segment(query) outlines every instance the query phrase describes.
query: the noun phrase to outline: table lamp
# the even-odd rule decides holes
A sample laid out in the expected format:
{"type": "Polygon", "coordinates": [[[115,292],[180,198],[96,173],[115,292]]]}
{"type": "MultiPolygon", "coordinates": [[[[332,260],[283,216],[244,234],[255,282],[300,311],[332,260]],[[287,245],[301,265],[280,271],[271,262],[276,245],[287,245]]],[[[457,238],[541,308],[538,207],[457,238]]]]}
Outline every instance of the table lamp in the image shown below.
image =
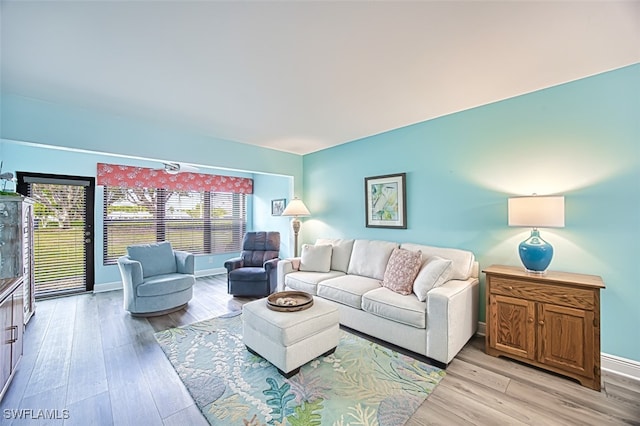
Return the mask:
{"type": "Polygon", "coordinates": [[[547,227],[564,227],[564,196],[531,196],[508,198],[508,226],[532,227],[531,235],[519,245],[519,253],[521,261],[528,272],[539,274],[544,274],[553,257],[553,247],[541,238],[538,228],[547,227]]]}

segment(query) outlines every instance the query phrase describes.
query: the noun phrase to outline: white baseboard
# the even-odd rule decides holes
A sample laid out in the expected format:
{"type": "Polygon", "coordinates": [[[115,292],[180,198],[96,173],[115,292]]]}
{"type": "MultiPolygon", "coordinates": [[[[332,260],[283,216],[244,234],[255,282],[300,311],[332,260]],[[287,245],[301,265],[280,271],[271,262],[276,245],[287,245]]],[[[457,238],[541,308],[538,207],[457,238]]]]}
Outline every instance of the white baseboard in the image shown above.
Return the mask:
{"type": "MultiPolygon", "coordinates": [[[[96,284],[95,283],[93,292],[96,293],[118,290],[122,289],[122,281],[115,281],[117,282],[112,282],[96,284]]],[[[222,267],[223,268],[216,268],[197,271],[195,273],[196,278],[200,277],[209,276],[215,275],[226,274],[226,269],[222,267]]]]}
{"type": "Polygon", "coordinates": [[[210,276],[215,275],[226,274],[227,272],[226,268],[222,267],[218,268],[214,268],[212,269],[200,270],[195,272],[195,276],[198,277],[210,276]]]}
{"type": "Polygon", "coordinates": [[[106,292],[111,291],[118,290],[122,289],[122,282],[120,281],[115,281],[117,282],[113,282],[96,284],[95,283],[93,292],[96,293],[106,292]]]}
{"type": "Polygon", "coordinates": [[[604,353],[601,356],[601,367],[602,369],[615,374],[620,375],[636,380],[640,381],[640,362],[604,353]]]}
{"type": "MultiPolygon", "coordinates": [[[[623,376],[640,381],[640,362],[604,353],[601,353],[601,369],[611,373],[623,376]]],[[[478,330],[476,334],[480,336],[486,336],[486,323],[478,321],[478,330]]]]}
{"type": "Polygon", "coordinates": [[[484,322],[480,322],[479,320],[478,325],[478,329],[476,333],[477,335],[482,336],[484,337],[486,334],[486,323],[484,322]]]}

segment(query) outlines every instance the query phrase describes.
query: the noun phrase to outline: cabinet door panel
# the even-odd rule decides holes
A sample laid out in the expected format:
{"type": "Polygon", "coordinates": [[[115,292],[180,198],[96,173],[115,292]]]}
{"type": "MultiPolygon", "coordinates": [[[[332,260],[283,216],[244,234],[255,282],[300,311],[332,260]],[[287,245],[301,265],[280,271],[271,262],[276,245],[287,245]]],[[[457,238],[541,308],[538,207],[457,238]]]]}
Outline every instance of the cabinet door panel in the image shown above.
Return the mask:
{"type": "Polygon", "coordinates": [[[490,343],[491,347],[497,350],[520,357],[528,359],[535,359],[535,303],[520,299],[498,295],[490,295],[491,310],[490,325],[490,343]]]}
{"type": "Polygon", "coordinates": [[[12,346],[11,365],[12,372],[16,366],[23,354],[23,338],[24,316],[24,284],[21,284],[15,291],[13,297],[13,307],[12,305],[13,316],[12,320],[14,329],[13,336],[14,341],[12,346]]]}
{"type": "Polygon", "coordinates": [[[540,320],[539,359],[542,363],[560,368],[566,371],[571,371],[587,377],[594,377],[593,364],[594,342],[594,315],[592,311],[586,311],[548,304],[540,304],[538,308],[540,320]]]}
{"type": "Polygon", "coordinates": [[[10,294],[9,297],[0,304],[0,382],[0,389],[7,381],[11,373],[11,357],[12,324],[12,298],[10,294]]]}

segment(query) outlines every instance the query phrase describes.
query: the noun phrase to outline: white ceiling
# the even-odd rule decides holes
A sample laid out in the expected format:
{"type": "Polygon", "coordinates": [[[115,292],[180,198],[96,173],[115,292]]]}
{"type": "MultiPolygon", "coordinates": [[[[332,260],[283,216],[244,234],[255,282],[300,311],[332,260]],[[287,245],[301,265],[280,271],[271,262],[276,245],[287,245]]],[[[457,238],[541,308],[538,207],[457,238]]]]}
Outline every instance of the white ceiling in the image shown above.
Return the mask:
{"type": "Polygon", "coordinates": [[[632,64],[640,62],[640,1],[385,1],[255,1],[7,1],[1,1],[2,89],[22,95],[184,125],[211,136],[302,154],[632,64]]]}

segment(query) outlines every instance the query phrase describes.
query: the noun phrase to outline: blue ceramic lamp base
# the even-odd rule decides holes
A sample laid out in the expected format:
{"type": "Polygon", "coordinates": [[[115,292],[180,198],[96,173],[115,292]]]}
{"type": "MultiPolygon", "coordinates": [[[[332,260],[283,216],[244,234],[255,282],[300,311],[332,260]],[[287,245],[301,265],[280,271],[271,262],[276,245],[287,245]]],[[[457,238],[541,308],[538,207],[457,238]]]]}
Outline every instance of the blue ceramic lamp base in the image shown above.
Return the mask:
{"type": "Polygon", "coordinates": [[[541,238],[538,230],[534,228],[531,233],[530,237],[524,241],[519,246],[519,254],[522,262],[528,272],[538,274],[544,274],[552,259],[553,255],[553,247],[541,238]]]}

